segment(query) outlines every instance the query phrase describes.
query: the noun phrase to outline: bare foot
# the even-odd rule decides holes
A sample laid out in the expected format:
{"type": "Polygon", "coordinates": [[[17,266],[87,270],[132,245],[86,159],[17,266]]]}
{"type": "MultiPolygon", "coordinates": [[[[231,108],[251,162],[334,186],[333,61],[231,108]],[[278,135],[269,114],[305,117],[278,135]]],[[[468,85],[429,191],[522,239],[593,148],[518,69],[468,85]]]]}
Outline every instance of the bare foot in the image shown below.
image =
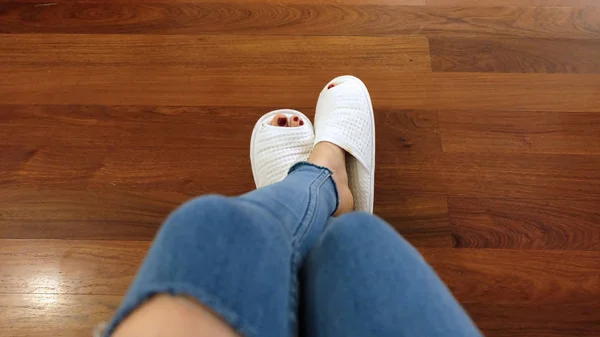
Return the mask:
{"type": "Polygon", "coordinates": [[[334,215],[335,217],[352,211],[354,207],[354,202],[352,194],[349,187],[345,160],[346,152],[338,146],[328,142],[319,142],[314,148],[309,156],[308,161],[316,165],[326,167],[333,172],[333,178],[337,186],[339,201],[339,205],[334,215]]]}
{"type": "Polygon", "coordinates": [[[293,115],[289,118],[284,114],[280,113],[280,114],[275,115],[269,124],[273,126],[286,127],[296,127],[304,125],[304,122],[301,117],[294,115],[293,115]]]}

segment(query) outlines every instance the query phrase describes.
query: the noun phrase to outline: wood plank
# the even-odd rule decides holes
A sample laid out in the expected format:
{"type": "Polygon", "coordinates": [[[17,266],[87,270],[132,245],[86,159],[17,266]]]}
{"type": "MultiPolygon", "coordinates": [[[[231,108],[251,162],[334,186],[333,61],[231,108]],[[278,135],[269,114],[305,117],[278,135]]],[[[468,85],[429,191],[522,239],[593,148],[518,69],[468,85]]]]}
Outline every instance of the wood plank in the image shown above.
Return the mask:
{"type": "Polygon", "coordinates": [[[20,294],[0,294],[0,335],[4,336],[19,337],[37,336],[42,337],[71,337],[90,336],[100,322],[108,321],[120,302],[121,296],[93,295],[20,294]]]}
{"type": "Polygon", "coordinates": [[[478,326],[487,337],[512,337],[516,336],[529,337],[591,337],[600,335],[600,315],[597,309],[599,302],[591,302],[560,305],[497,305],[484,303],[468,304],[464,306],[478,326]]]}
{"type": "Polygon", "coordinates": [[[596,336],[600,331],[600,327],[597,323],[600,319],[600,312],[596,310],[600,301],[600,286],[597,280],[600,263],[600,251],[544,251],[489,249],[438,249],[420,248],[421,252],[461,302],[474,320],[487,336],[500,336],[505,337],[518,335],[532,337],[557,336],[596,336]]]}
{"type": "MultiPolygon", "coordinates": [[[[199,195],[211,193],[218,193],[228,195],[237,195],[255,189],[253,181],[247,151],[225,151],[221,148],[203,147],[175,150],[167,148],[163,149],[151,147],[114,149],[108,148],[70,147],[55,148],[49,147],[40,147],[35,150],[35,154],[25,163],[17,174],[19,179],[5,183],[2,187],[22,188],[26,186],[37,189],[59,188],[72,189],[93,189],[99,191],[166,191],[177,192],[189,195],[199,195]]],[[[24,147],[23,152],[32,151],[24,147]]]]}
{"type": "Polygon", "coordinates": [[[600,154],[600,126],[597,122],[599,114],[584,112],[551,112],[529,111],[517,112],[495,111],[484,112],[478,111],[447,111],[438,111],[439,127],[444,152],[490,152],[525,153],[582,154],[600,154]]]}
{"type": "MultiPolygon", "coordinates": [[[[480,197],[489,198],[564,199],[566,195],[573,199],[588,200],[600,200],[600,156],[531,154],[474,153],[418,153],[382,148],[378,150],[375,192],[379,201],[394,199],[399,195],[480,197]]],[[[2,182],[1,188],[30,188],[94,189],[100,191],[167,191],[193,195],[216,193],[231,195],[241,194],[254,189],[246,150],[225,151],[221,148],[193,148],[176,150],[165,148],[140,148],[104,149],[80,147],[40,148],[24,163],[15,164],[17,172],[9,170],[6,174],[14,179],[2,182]]],[[[23,158],[32,152],[30,148],[21,149],[23,158]]]]}
{"type": "MultiPolygon", "coordinates": [[[[235,73],[185,65],[175,65],[162,67],[144,66],[75,66],[69,67],[29,65],[0,65],[0,90],[5,94],[0,97],[0,104],[25,104],[140,105],[225,106],[238,105],[259,107],[270,106],[281,106],[292,107],[313,106],[323,85],[339,74],[325,69],[316,74],[296,73],[274,70],[268,73],[258,70],[235,73]]],[[[357,70],[353,73],[368,85],[376,109],[391,108],[430,110],[436,109],[530,111],[563,111],[600,112],[600,75],[590,74],[503,74],[471,73],[404,73],[391,69],[381,72],[357,70]]]]}
{"type": "Polygon", "coordinates": [[[405,197],[399,196],[394,200],[391,198],[376,201],[374,213],[382,217],[415,247],[426,247],[445,248],[452,247],[453,243],[449,223],[447,202],[446,198],[437,197],[423,197],[415,196],[405,197]]]}
{"type": "MultiPolygon", "coordinates": [[[[58,105],[0,105],[0,136],[0,145],[29,147],[60,146],[75,146],[95,148],[106,147],[156,147],[176,149],[180,148],[209,147],[247,151],[250,134],[255,122],[262,114],[275,109],[274,107],[184,107],[162,106],[80,106],[58,105]]],[[[376,109],[376,126],[378,130],[378,145],[389,150],[441,152],[441,142],[437,127],[437,113],[433,111],[422,111],[391,109],[376,109]]],[[[312,119],[314,108],[297,108],[312,119]]]]}
{"type": "Polygon", "coordinates": [[[376,175],[375,194],[379,198],[391,198],[398,195],[446,196],[528,199],[562,199],[567,198],[600,201],[600,156],[528,154],[478,153],[452,153],[434,154],[388,153],[379,150],[376,175]]]}
{"type": "Polygon", "coordinates": [[[496,7],[500,5],[505,6],[527,6],[550,7],[575,7],[596,6],[600,5],[597,0],[502,0],[500,4],[497,0],[427,0],[427,6],[439,6],[462,7],[496,7]]]}
{"type": "Polygon", "coordinates": [[[158,228],[169,213],[190,197],[182,194],[161,192],[146,192],[142,193],[119,191],[78,191],[54,189],[50,190],[21,189],[2,189],[0,196],[0,238],[7,239],[91,239],[114,240],[152,240],[158,228]]]}
{"type": "Polygon", "coordinates": [[[149,4],[135,3],[121,3],[112,1],[100,3],[60,3],[50,6],[38,6],[28,3],[3,2],[0,14],[0,33],[124,34],[233,34],[290,35],[416,35],[456,37],[493,36],[504,37],[559,38],[600,38],[600,7],[573,8],[569,7],[441,7],[374,5],[342,5],[251,3],[176,3],[162,2],[149,4]]]}
{"type": "Polygon", "coordinates": [[[430,43],[433,71],[465,72],[534,73],[600,73],[600,40],[533,39],[503,39],[491,38],[487,39],[445,38],[431,38],[430,43]]]}
{"type": "MultiPolygon", "coordinates": [[[[168,214],[191,197],[183,194],[163,192],[91,191],[14,189],[2,189],[0,200],[0,239],[66,239],[89,240],[125,240],[150,241],[168,214]]],[[[384,199],[376,204],[376,213],[383,217],[408,240],[417,247],[452,247],[452,240],[446,198],[436,198],[412,196],[403,198],[384,199]]]]}
{"type": "MultiPolygon", "coordinates": [[[[72,105],[0,105],[0,145],[11,146],[28,146],[34,148],[47,145],[60,146],[75,146],[95,148],[116,147],[156,147],[179,148],[204,147],[227,148],[247,151],[249,136],[257,119],[265,113],[276,107],[197,107],[175,106],[114,106],[94,105],[90,106],[72,105]]],[[[310,116],[315,107],[299,109],[310,116]]]]}
{"type": "MultiPolygon", "coordinates": [[[[461,303],[516,306],[523,305],[554,306],[581,303],[600,303],[600,285],[597,280],[600,266],[600,251],[567,251],[541,250],[533,252],[529,250],[435,248],[421,248],[420,250],[426,259],[450,288],[461,303]]],[[[547,317],[549,320],[561,317],[547,317]]]]}
{"type": "Polygon", "coordinates": [[[15,34],[0,34],[0,43],[3,47],[3,52],[0,56],[0,62],[4,64],[50,64],[63,66],[84,65],[151,65],[155,66],[188,65],[232,72],[259,71],[269,72],[276,65],[279,72],[302,72],[324,69],[339,73],[362,69],[374,71],[391,69],[409,71],[431,71],[427,38],[423,37],[394,36],[382,37],[342,36],[267,36],[245,35],[113,35],[15,34]]]}
{"type": "Polygon", "coordinates": [[[0,293],[53,294],[59,295],[70,294],[103,295],[123,295],[129,286],[149,246],[150,242],[136,241],[118,241],[36,240],[0,240],[0,263],[3,267],[0,271],[0,293]]]}
{"type": "Polygon", "coordinates": [[[533,249],[586,250],[600,250],[600,214],[597,201],[591,201],[567,199],[559,200],[525,200],[466,198],[450,197],[448,203],[452,232],[457,246],[471,248],[500,248],[533,249]]]}
{"type": "Polygon", "coordinates": [[[377,133],[377,145],[379,149],[394,150],[400,152],[429,152],[433,153],[442,151],[440,135],[438,131],[438,116],[436,111],[418,110],[378,109],[375,112],[375,121],[377,133]]]}

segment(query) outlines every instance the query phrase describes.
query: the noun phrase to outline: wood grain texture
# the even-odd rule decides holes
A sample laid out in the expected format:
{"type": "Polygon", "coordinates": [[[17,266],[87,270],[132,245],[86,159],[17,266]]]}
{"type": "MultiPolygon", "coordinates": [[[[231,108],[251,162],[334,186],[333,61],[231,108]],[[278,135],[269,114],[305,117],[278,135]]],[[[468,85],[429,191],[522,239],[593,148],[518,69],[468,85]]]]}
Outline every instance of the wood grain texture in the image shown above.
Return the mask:
{"type": "Polygon", "coordinates": [[[464,306],[478,326],[484,332],[486,337],[511,337],[515,336],[532,337],[591,337],[600,335],[600,328],[598,324],[600,317],[597,310],[592,309],[598,306],[598,300],[592,300],[588,302],[559,305],[519,305],[507,304],[509,305],[480,303],[475,304],[469,303],[464,306]]]}
{"type": "Polygon", "coordinates": [[[438,111],[439,127],[443,150],[447,152],[488,152],[521,153],[576,154],[600,154],[600,126],[597,122],[598,118],[598,113],[574,112],[550,112],[528,111],[517,112],[497,111],[482,112],[478,111],[438,111]]]}
{"type": "MultiPolygon", "coordinates": [[[[42,147],[34,149],[26,148],[5,150],[22,161],[6,171],[7,176],[12,178],[2,182],[2,188],[60,188],[67,189],[75,184],[81,188],[91,188],[104,190],[167,191],[193,195],[209,193],[220,193],[228,195],[240,194],[253,188],[248,157],[240,152],[236,156],[219,148],[192,148],[175,151],[167,148],[127,148],[119,149],[79,147],[42,147]]],[[[438,153],[424,154],[381,149],[377,161],[375,190],[379,200],[392,199],[400,195],[444,196],[451,195],[457,196],[503,198],[560,199],[567,195],[571,198],[586,200],[600,200],[600,156],[532,154],[474,153],[438,153]]]]}
{"type": "Polygon", "coordinates": [[[567,195],[571,198],[586,200],[600,200],[600,174],[597,168],[600,163],[600,157],[595,156],[487,153],[468,153],[418,154],[404,153],[394,155],[380,151],[376,175],[376,196],[391,198],[396,195],[455,196],[492,198],[539,199],[562,199],[567,195]]]}
{"type": "Polygon", "coordinates": [[[448,202],[450,221],[455,242],[457,247],[478,248],[544,249],[577,250],[600,250],[600,214],[597,201],[573,200],[522,200],[467,198],[451,197],[448,202]]]}
{"type": "Polygon", "coordinates": [[[419,249],[457,297],[486,336],[591,336],[597,335],[600,331],[600,327],[597,323],[600,317],[596,308],[600,301],[600,286],[597,282],[600,252],[566,251],[538,251],[534,253],[528,250],[482,249],[437,249],[424,248],[419,249]]]}
{"type": "Polygon", "coordinates": [[[384,109],[380,109],[375,112],[376,116],[375,123],[378,131],[377,138],[378,144],[384,144],[383,148],[390,149],[394,148],[397,151],[402,153],[407,152],[430,152],[434,153],[442,151],[440,135],[438,131],[438,116],[436,111],[418,110],[384,109]]]}
{"type": "Polygon", "coordinates": [[[304,72],[321,69],[342,73],[360,69],[371,71],[381,71],[389,69],[411,71],[431,71],[428,42],[425,37],[390,36],[386,37],[334,36],[311,37],[307,36],[208,35],[68,35],[26,34],[20,35],[0,34],[0,43],[3,49],[0,60],[4,64],[37,64],[66,66],[83,65],[149,65],[167,67],[174,65],[187,65],[231,72],[258,71],[269,72],[275,65],[280,72],[304,72]]]}
{"type": "MultiPolygon", "coordinates": [[[[53,104],[110,105],[231,106],[233,101],[248,107],[280,106],[313,106],[322,87],[338,73],[324,69],[315,74],[291,73],[275,69],[267,74],[258,69],[237,73],[193,66],[175,65],[165,67],[93,65],[67,67],[30,65],[0,65],[0,75],[4,79],[0,84],[0,90],[6,94],[0,97],[0,104],[53,104]]],[[[392,69],[380,72],[357,70],[353,73],[363,79],[368,86],[376,109],[393,108],[429,110],[453,108],[458,110],[559,111],[600,112],[600,75],[588,74],[496,74],[474,73],[406,73],[392,69]]]]}
{"type": "Polygon", "coordinates": [[[90,239],[113,240],[152,240],[159,226],[170,212],[190,197],[182,194],[161,192],[148,192],[142,193],[119,191],[50,190],[20,189],[4,189],[0,197],[0,238],[7,239],[90,239]]]}
{"type": "MultiPolygon", "coordinates": [[[[0,144],[7,146],[28,146],[34,148],[41,146],[74,146],[87,147],[100,151],[104,148],[137,147],[188,148],[215,147],[233,150],[247,150],[249,140],[243,135],[250,135],[254,124],[257,118],[277,107],[204,107],[182,106],[117,106],[95,105],[91,106],[73,105],[68,106],[54,105],[1,105],[0,111],[0,144]]],[[[310,116],[314,108],[299,108],[310,116]]]]}
{"type": "Polygon", "coordinates": [[[417,247],[424,247],[445,248],[452,247],[452,235],[449,224],[447,201],[446,198],[418,197],[419,196],[403,197],[400,196],[395,198],[385,198],[376,202],[374,213],[383,216],[388,223],[413,245],[417,247]]]}
{"type": "Polygon", "coordinates": [[[567,251],[545,250],[533,252],[529,250],[428,248],[419,249],[427,260],[431,264],[461,302],[466,304],[470,303],[496,305],[528,305],[549,306],[582,303],[598,303],[600,299],[600,285],[597,280],[600,263],[600,251],[567,251]]]}
{"type": "MultiPolygon", "coordinates": [[[[123,240],[150,241],[168,214],[191,196],[169,192],[128,192],[117,189],[110,191],[34,190],[35,189],[4,189],[0,201],[0,239],[54,239],[99,240],[123,240]]],[[[376,204],[376,213],[382,216],[401,234],[414,245],[418,247],[450,247],[452,243],[452,235],[450,230],[446,198],[412,197],[408,198],[384,199],[376,204]]]]}
{"type": "Polygon", "coordinates": [[[19,337],[39,336],[44,337],[70,337],[91,336],[96,326],[103,321],[108,321],[113,313],[117,308],[121,300],[121,296],[93,295],[41,294],[0,294],[0,335],[4,336],[19,337]]]}
{"type": "Polygon", "coordinates": [[[3,267],[0,271],[0,293],[53,294],[117,295],[123,295],[131,282],[149,246],[149,242],[135,241],[119,241],[113,240],[105,241],[49,240],[0,240],[0,263],[3,267]]]}
{"type": "Polygon", "coordinates": [[[257,3],[175,3],[161,2],[148,4],[104,2],[98,3],[60,3],[50,6],[39,6],[29,3],[3,2],[0,14],[0,33],[125,34],[234,34],[301,35],[417,35],[453,37],[495,36],[502,37],[559,38],[600,38],[600,7],[573,8],[569,7],[442,7],[373,5],[369,6],[257,3]]]}
{"type": "Polygon", "coordinates": [[[440,38],[431,38],[430,44],[432,59],[432,67],[434,71],[465,72],[495,72],[504,73],[508,72],[521,73],[600,73],[600,40],[533,39],[492,39],[440,38]]]}

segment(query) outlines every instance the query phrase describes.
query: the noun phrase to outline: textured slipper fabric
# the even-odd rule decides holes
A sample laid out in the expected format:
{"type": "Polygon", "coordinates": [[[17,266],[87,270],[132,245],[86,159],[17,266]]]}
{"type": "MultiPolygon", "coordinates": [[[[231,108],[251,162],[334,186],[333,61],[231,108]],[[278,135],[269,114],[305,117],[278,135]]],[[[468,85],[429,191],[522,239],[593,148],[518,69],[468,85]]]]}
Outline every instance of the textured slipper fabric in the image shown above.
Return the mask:
{"type": "Polygon", "coordinates": [[[370,97],[366,87],[358,78],[351,76],[342,76],[334,79],[325,86],[320,95],[317,105],[315,119],[315,144],[325,141],[338,145],[348,152],[347,161],[347,167],[350,189],[354,198],[355,210],[373,213],[374,195],[375,143],[375,130],[373,109],[370,97]]]}
{"type": "Polygon", "coordinates": [[[311,122],[305,115],[298,111],[289,109],[282,109],[269,112],[261,117],[256,124],[252,134],[250,150],[250,155],[252,170],[256,187],[260,188],[281,181],[287,176],[288,171],[292,165],[298,162],[307,160],[314,143],[314,130],[311,122]],[[305,125],[294,127],[283,127],[273,126],[269,124],[275,115],[283,113],[289,118],[293,115],[299,116],[305,125]]]}

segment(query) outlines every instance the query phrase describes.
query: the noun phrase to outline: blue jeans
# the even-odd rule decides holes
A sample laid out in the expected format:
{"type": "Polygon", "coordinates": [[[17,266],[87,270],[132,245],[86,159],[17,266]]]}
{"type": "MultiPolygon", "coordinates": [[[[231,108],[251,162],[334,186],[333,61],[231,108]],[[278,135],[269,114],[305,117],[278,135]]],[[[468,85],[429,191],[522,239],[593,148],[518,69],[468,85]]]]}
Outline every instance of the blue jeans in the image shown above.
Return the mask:
{"type": "Polygon", "coordinates": [[[283,181],[237,197],[205,196],[189,201],[169,216],[159,232],[123,302],[105,333],[108,337],[123,319],[153,295],[162,293],[191,296],[213,310],[241,335],[251,337],[293,337],[297,331],[306,336],[384,336],[481,336],[479,331],[445,286],[416,250],[382,220],[369,214],[351,213],[335,218],[331,217],[338,205],[337,190],[329,169],[301,162],[292,167],[289,174],[283,181]]]}

